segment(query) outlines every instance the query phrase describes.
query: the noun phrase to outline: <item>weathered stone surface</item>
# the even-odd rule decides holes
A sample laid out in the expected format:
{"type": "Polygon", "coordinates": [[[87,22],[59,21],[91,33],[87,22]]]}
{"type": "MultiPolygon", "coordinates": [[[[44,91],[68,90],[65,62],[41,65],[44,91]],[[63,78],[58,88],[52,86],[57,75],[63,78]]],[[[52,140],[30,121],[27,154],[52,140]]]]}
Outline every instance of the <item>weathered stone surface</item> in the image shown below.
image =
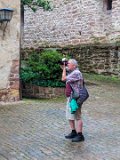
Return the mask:
{"type": "Polygon", "coordinates": [[[22,93],[23,97],[36,98],[55,98],[63,96],[65,93],[65,88],[59,88],[61,87],[56,88],[50,87],[43,87],[30,84],[24,84],[24,87],[22,87],[22,93]]]}
{"type": "Polygon", "coordinates": [[[20,0],[14,0],[16,1],[10,0],[1,0],[0,3],[0,8],[8,8],[6,7],[13,8],[14,10],[14,11],[12,19],[8,24],[5,33],[4,37],[3,34],[3,30],[5,26],[5,24],[4,23],[0,29],[0,51],[1,55],[0,62],[0,94],[1,92],[0,100],[8,101],[13,99],[13,101],[18,99],[19,95],[18,91],[19,89],[18,85],[19,77],[19,69],[20,45],[20,0]],[[3,90],[5,90],[7,94],[5,94],[4,91],[2,95],[2,92],[3,90]],[[13,93],[13,88],[17,90],[14,92],[13,93]],[[17,93],[17,98],[16,95],[16,91],[17,93]],[[12,89],[11,87],[12,85],[12,89]],[[15,92],[15,96],[14,94],[15,92]],[[6,96],[6,99],[5,97],[6,96]]]}
{"type": "Polygon", "coordinates": [[[62,0],[51,0],[53,5],[53,11],[43,11],[43,9],[38,9],[35,13],[26,7],[25,8],[25,16],[24,33],[24,37],[23,48],[27,48],[32,47],[37,48],[42,46],[47,47],[51,46],[58,47],[63,47],[67,45],[86,44],[115,43],[119,43],[120,41],[120,1],[118,0],[112,2],[112,10],[107,10],[107,1],[103,0],[102,1],[96,0],[73,0],[75,1],[68,0],[70,1],[62,0]]]}
{"type": "Polygon", "coordinates": [[[60,48],[67,48],[68,53],[75,57],[79,61],[81,70],[85,72],[90,72],[101,73],[120,76],[120,49],[116,47],[120,45],[120,1],[116,0],[112,2],[112,10],[107,10],[107,1],[105,0],[101,1],[97,0],[78,0],[74,1],[60,0],[52,0],[53,6],[53,11],[45,11],[41,8],[36,11],[38,12],[32,12],[30,8],[25,7],[25,15],[24,34],[23,49],[51,47],[60,48]]]}

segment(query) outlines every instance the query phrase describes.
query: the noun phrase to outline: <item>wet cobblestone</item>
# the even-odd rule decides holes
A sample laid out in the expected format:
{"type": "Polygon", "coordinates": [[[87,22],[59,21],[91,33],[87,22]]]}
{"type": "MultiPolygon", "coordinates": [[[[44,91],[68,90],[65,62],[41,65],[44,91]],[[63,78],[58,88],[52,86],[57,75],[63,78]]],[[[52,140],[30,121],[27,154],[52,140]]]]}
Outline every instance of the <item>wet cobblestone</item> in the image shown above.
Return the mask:
{"type": "Polygon", "coordinates": [[[37,101],[33,100],[25,100],[20,103],[8,105],[0,105],[0,160],[74,160],[120,160],[120,86],[103,85],[99,85],[95,86],[89,86],[90,98],[83,106],[82,112],[83,112],[84,129],[85,141],[78,143],[73,143],[69,140],[64,139],[64,135],[70,131],[68,123],[65,118],[65,99],[55,100],[41,100],[37,101]]]}

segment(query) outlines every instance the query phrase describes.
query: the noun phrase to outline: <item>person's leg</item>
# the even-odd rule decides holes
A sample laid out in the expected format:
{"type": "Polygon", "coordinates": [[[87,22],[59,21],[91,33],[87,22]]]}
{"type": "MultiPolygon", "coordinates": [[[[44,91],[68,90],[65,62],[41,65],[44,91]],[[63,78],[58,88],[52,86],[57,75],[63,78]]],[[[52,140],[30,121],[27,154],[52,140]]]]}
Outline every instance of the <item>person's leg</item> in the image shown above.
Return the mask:
{"type": "Polygon", "coordinates": [[[69,120],[69,123],[71,130],[75,130],[75,121],[73,120],[69,120]]]}
{"type": "Polygon", "coordinates": [[[78,133],[82,132],[83,124],[81,116],[81,107],[79,108],[78,109],[75,114],[76,124],[76,129],[77,133],[78,133]]]}
{"type": "Polygon", "coordinates": [[[71,114],[71,110],[69,105],[69,101],[70,97],[67,98],[66,111],[66,118],[69,122],[71,129],[75,129],[75,115],[73,114],[71,114]]]}
{"type": "Polygon", "coordinates": [[[77,136],[71,140],[73,141],[71,142],[77,142],[84,141],[84,137],[82,133],[83,125],[83,123],[81,117],[81,108],[79,108],[76,112],[75,116],[76,120],[76,126],[77,136]]]}
{"type": "Polygon", "coordinates": [[[71,114],[70,109],[69,103],[69,99],[68,97],[66,108],[66,118],[69,122],[70,127],[72,131],[71,130],[71,134],[70,132],[69,134],[65,136],[65,138],[70,139],[74,138],[77,134],[75,127],[75,118],[74,114],[71,114]]]}
{"type": "Polygon", "coordinates": [[[75,121],[73,120],[69,120],[70,127],[72,131],[71,130],[71,134],[70,132],[69,134],[65,136],[65,138],[70,139],[71,139],[77,136],[77,133],[75,127],[75,121]]]}
{"type": "Polygon", "coordinates": [[[76,129],[77,133],[82,133],[83,124],[82,119],[78,119],[80,120],[76,120],[76,129]]]}

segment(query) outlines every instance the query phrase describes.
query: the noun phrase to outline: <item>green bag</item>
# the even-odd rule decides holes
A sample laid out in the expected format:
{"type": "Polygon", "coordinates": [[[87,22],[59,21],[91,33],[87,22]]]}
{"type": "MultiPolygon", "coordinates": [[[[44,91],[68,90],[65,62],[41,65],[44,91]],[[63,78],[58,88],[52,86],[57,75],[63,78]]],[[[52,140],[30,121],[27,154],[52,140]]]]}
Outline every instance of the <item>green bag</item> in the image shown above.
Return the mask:
{"type": "Polygon", "coordinates": [[[79,107],[77,104],[76,100],[75,99],[71,99],[70,103],[71,113],[72,114],[74,114],[79,107]]]}

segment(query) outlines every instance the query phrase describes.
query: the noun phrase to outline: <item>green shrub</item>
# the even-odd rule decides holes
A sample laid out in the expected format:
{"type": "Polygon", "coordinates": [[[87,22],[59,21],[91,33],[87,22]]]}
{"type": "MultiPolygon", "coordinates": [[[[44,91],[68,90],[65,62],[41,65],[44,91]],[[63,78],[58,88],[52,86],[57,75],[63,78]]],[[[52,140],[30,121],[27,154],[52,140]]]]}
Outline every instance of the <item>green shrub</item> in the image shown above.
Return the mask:
{"type": "Polygon", "coordinates": [[[62,54],[61,54],[55,50],[45,50],[41,53],[33,52],[29,55],[27,60],[22,61],[21,69],[21,73],[20,73],[22,81],[26,83],[30,83],[35,84],[41,86],[61,87],[65,86],[66,85],[62,82],[61,81],[61,77],[62,71],[58,62],[59,61],[63,58],[62,54]]]}

